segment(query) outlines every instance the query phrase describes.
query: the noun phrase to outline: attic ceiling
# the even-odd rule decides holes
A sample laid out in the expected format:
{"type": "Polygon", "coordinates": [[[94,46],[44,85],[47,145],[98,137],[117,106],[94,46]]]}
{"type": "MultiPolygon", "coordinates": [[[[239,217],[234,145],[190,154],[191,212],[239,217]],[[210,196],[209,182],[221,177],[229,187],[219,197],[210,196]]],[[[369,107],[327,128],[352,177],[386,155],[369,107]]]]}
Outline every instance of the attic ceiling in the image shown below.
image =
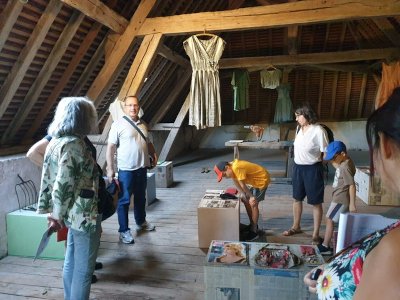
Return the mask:
{"type": "Polygon", "coordinates": [[[277,94],[275,90],[262,89],[259,83],[259,71],[272,65],[284,71],[282,80],[291,85],[290,95],[294,106],[307,101],[317,110],[321,120],[341,121],[367,118],[374,108],[375,96],[380,82],[382,62],[389,63],[399,58],[400,34],[400,0],[368,0],[358,1],[332,0],[319,1],[237,0],[222,1],[132,0],[81,0],[0,0],[0,155],[22,152],[35,141],[44,135],[58,101],[65,96],[87,96],[93,100],[98,110],[100,134],[110,123],[108,108],[115,98],[134,92],[139,95],[145,113],[144,118],[153,129],[162,128],[161,124],[170,124],[170,127],[187,125],[184,109],[189,89],[191,70],[190,64],[181,43],[193,34],[205,31],[219,35],[227,42],[220,64],[222,124],[269,123],[273,121],[277,94]],[[231,76],[233,68],[247,68],[250,73],[250,109],[238,112],[233,111],[231,76]]]}

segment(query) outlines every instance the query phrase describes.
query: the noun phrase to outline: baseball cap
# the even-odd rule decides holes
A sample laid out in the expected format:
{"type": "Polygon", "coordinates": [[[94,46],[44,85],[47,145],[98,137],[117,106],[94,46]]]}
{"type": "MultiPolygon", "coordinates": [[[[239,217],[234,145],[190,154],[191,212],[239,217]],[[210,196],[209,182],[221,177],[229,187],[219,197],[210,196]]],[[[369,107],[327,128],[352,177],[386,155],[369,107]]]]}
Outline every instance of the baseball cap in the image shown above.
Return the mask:
{"type": "Polygon", "coordinates": [[[225,168],[228,163],[229,162],[224,161],[220,161],[214,166],[214,170],[217,175],[217,181],[219,182],[221,181],[223,176],[223,172],[225,171],[225,168]]]}
{"type": "Polygon", "coordinates": [[[327,148],[327,152],[325,158],[323,159],[328,160],[332,160],[337,153],[341,153],[342,151],[346,151],[346,147],[344,143],[340,141],[334,141],[330,143],[327,148]]]}

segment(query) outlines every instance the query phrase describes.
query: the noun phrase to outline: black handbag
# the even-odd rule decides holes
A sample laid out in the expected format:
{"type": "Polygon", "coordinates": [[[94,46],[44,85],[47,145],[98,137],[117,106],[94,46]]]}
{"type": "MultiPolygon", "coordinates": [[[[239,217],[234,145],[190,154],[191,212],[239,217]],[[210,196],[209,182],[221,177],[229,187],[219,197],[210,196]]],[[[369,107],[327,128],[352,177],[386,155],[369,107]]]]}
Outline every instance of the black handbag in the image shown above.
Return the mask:
{"type": "Polygon", "coordinates": [[[108,186],[106,189],[105,182],[103,178],[104,177],[99,177],[99,184],[98,195],[99,201],[98,206],[98,210],[102,215],[102,221],[106,220],[114,214],[116,210],[116,205],[114,201],[114,197],[115,193],[119,194],[117,188],[114,193],[110,193],[108,190],[108,186]]]}

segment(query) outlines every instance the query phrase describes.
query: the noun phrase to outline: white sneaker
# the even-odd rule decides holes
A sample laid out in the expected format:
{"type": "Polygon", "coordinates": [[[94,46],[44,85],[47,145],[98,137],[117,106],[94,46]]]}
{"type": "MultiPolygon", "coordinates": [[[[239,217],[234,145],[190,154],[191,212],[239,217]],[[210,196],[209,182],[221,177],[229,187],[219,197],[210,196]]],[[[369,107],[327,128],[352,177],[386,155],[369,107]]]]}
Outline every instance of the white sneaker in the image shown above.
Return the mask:
{"type": "Polygon", "coordinates": [[[128,230],[124,232],[120,232],[119,240],[123,243],[126,244],[132,244],[134,243],[134,239],[133,238],[130,230],[128,230]]]}
{"type": "Polygon", "coordinates": [[[155,230],[155,226],[150,223],[146,221],[144,223],[140,225],[136,225],[136,231],[142,231],[140,230],[149,231],[153,231],[155,230]]]}

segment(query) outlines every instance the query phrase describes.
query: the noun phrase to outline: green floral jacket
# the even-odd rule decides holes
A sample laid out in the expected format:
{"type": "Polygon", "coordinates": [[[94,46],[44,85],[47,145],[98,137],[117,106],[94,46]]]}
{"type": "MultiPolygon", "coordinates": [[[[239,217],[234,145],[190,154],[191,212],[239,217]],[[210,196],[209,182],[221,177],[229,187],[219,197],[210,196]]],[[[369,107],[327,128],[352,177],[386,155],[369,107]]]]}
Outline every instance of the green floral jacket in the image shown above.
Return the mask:
{"type": "Polygon", "coordinates": [[[46,150],[42,172],[41,184],[39,196],[37,212],[40,214],[51,213],[54,218],[59,220],[63,220],[71,224],[72,229],[88,232],[94,232],[96,229],[96,221],[98,213],[98,169],[90,150],[87,146],[82,138],[75,136],[64,136],[57,138],[53,138],[50,142],[46,150]]]}

